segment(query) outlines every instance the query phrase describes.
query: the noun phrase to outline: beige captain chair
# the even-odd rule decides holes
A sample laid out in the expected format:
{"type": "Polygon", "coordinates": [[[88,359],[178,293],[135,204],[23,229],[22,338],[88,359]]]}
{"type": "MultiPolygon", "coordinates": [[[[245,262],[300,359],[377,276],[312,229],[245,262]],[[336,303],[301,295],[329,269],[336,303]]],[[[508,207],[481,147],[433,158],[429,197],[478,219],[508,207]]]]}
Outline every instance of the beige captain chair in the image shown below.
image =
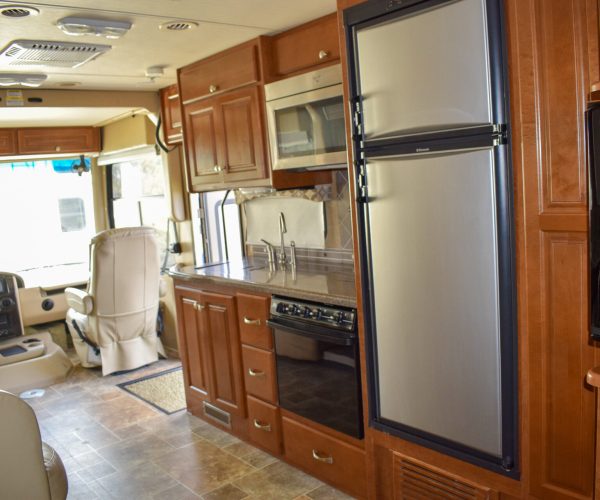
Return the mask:
{"type": "Polygon", "coordinates": [[[132,370],[158,360],[158,352],[165,355],[156,332],[156,323],[159,304],[160,280],[160,268],[158,244],[155,230],[147,227],[135,227],[107,230],[99,233],[92,239],[90,247],[90,280],[86,291],[67,287],[65,294],[69,308],[66,320],[76,351],[84,367],[102,366],[103,376],[117,371],[132,370]]]}
{"type": "Polygon", "coordinates": [[[66,500],[68,486],[66,473],[62,461],[53,448],[42,442],[36,417],[30,406],[16,396],[8,392],[0,391],[0,420],[2,424],[0,428],[0,499],[66,500]]]}

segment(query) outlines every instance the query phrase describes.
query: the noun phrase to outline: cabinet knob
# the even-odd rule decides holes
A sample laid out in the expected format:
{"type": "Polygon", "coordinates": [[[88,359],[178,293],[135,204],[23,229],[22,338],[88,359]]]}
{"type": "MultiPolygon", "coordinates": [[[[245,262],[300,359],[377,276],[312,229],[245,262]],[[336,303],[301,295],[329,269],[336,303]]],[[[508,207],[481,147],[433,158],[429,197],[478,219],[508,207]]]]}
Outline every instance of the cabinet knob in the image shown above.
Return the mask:
{"type": "Polygon", "coordinates": [[[259,421],[260,420],[254,419],[253,423],[255,428],[268,432],[271,432],[271,425],[269,424],[264,424],[259,421]]]}
{"type": "Polygon", "coordinates": [[[213,93],[217,92],[219,88],[218,86],[213,84],[209,86],[209,93],[213,93]]]}
{"type": "Polygon", "coordinates": [[[330,56],[330,52],[325,50],[320,50],[318,54],[318,56],[319,60],[323,60],[328,58],[330,56]]]}
{"type": "Polygon", "coordinates": [[[55,152],[59,152],[61,151],[61,147],[60,146],[56,146],[55,148],[55,152]]]}
{"type": "Polygon", "coordinates": [[[244,324],[248,325],[259,326],[261,325],[261,320],[259,319],[251,319],[245,316],[244,316],[243,320],[244,324]]]}
{"type": "Polygon", "coordinates": [[[252,377],[261,377],[265,376],[265,373],[263,371],[257,370],[251,368],[249,369],[248,370],[248,374],[252,377]]]}
{"type": "Polygon", "coordinates": [[[216,173],[222,172],[222,170],[223,170],[221,166],[217,165],[216,164],[213,168],[214,172],[218,172],[216,173]]]}
{"type": "Polygon", "coordinates": [[[193,306],[196,311],[202,311],[204,308],[205,307],[201,304],[197,302],[195,302],[193,306]]]}
{"type": "Polygon", "coordinates": [[[312,456],[315,460],[329,464],[333,464],[334,461],[332,456],[328,456],[320,454],[317,450],[313,449],[312,452],[312,456]]]}

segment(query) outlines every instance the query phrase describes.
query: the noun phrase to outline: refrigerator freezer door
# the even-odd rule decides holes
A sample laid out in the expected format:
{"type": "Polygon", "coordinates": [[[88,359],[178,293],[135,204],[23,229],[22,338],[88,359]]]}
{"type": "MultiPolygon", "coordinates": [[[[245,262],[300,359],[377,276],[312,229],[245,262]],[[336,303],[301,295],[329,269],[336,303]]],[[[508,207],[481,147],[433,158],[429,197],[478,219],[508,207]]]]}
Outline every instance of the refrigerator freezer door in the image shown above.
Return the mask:
{"type": "Polygon", "coordinates": [[[498,270],[493,149],[464,152],[371,160],[367,162],[368,202],[368,223],[370,228],[372,279],[375,313],[377,369],[381,418],[456,442],[498,457],[502,454],[498,270]]]}
{"type": "Polygon", "coordinates": [[[357,33],[357,55],[360,90],[363,100],[363,125],[366,140],[396,137],[426,132],[466,128],[493,123],[485,0],[459,0],[377,25],[360,29],[357,33]]]}

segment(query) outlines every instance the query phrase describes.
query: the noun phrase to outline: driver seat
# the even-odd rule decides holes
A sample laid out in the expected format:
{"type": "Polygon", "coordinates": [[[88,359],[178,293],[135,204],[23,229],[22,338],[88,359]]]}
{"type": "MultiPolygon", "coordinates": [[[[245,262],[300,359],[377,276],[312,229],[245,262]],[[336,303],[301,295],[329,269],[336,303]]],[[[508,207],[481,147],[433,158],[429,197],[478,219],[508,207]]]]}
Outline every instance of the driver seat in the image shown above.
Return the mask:
{"type": "Polygon", "coordinates": [[[69,308],[67,312],[66,321],[77,353],[83,367],[102,366],[103,375],[138,368],[158,360],[158,353],[165,354],[155,329],[159,305],[160,281],[159,249],[155,230],[147,227],[131,227],[102,231],[92,239],[90,247],[90,280],[86,292],[76,288],[68,288],[64,291],[69,308]]]}

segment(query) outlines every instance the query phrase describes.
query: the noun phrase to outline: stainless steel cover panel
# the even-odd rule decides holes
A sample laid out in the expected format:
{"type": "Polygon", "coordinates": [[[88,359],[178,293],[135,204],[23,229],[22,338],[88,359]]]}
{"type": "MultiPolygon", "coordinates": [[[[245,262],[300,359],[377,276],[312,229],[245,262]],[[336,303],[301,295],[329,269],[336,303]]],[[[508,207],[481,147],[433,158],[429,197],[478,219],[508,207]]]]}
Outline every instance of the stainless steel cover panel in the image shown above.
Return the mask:
{"type": "Polygon", "coordinates": [[[490,76],[485,0],[459,0],[405,17],[401,17],[384,24],[362,29],[357,33],[360,88],[363,99],[363,120],[365,139],[373,139],[407,135],[432,130],[444,130],[465,128],[492,123],[490,76]]]}
{"type": "Polygon", "coordinates": [[[369,223],[370,227],[378,368],[381,417],[457,442],[496,456],[501,456],[501,415],[498,270],[493,151],[485,150],[369,160],[367,166],[369,223]]]}

